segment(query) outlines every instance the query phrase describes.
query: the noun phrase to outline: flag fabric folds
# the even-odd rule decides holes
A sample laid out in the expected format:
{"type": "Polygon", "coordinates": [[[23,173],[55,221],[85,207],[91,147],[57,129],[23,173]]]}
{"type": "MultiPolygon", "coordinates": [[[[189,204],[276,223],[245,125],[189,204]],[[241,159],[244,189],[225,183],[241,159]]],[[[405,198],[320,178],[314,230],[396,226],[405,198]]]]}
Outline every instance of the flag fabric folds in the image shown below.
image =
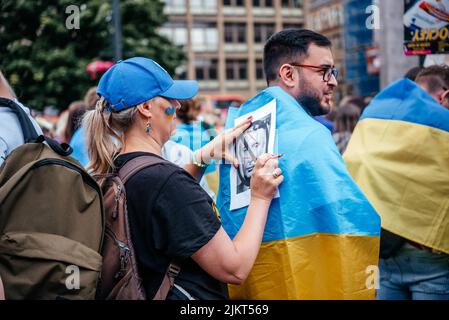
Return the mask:
{"type": "MultiPolygon", "coordinates": [[[[281,196],[272,201],[263,237],[263,242],[254,266],[248,278],[242,285],[229,287],[230,299],[374,299],[374,285],[370,282],[371,270],[377,266],[379,249],[380,218],[350,176],[329,131],[305,112],[295,99],[279,87],[270,87],[260,93],[237,109],[231,109],[228,114],[227,128],[233,127],[236,118],[258,109],[274,99],[277,103],[276,120],[275,153],[284,153],[283,157],[278,160],[285,179],[279,190],[281,196]]],[[[245,217],[247,207],[230,211],[230,165],[220,164],[220,185],[217,203],[224,228],[232,239],[236,235],[245,217]]]]}
{"type": "Polygon", "coordinates": [[[365,110],[354,132],[344,156],[346,163],[351,174],[382,218],[382,227],[387,230],[410,240],[449,254],[449,111],[439,104],[415,83],[407,79],[401,79],[389,86],[378,95],[365,110]]]}

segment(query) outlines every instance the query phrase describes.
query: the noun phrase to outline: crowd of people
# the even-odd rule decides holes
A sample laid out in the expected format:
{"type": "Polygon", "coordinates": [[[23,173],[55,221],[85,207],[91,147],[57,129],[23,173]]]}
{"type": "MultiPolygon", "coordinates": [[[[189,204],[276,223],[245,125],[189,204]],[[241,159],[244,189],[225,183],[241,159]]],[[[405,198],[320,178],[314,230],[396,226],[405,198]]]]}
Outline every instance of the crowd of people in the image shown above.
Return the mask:
{"type": "MultiPolygon", "coordinates": [[[[154,158],[157,164],[139,170],[125,183],[127,212],[137,264],[146,297],[151,300],[158,292],[171,264],[175,260],[180,269],[166,299],[423,299],[449,299],[449,126],[449,67],[442,65],[414,69],[374,97],[346,96],[334,107],[333,93],[338,85],[338,71],[335,67],[331,42],[322,35],[306,29],[287,29],[272,35],[264,46],[264,69],[268,87],[228,114],[228,118],[208,123],[201,119],[212,119],[203,106],[196,81],[173,80],[161,66],[149,58],[136,57],[118,62],[103,74],[97,86],[89,89],[81,100],[72,102],[50,126],[32,117],[29,109],[19,101],[4,76],[0,73],[0,165],[17,148],[26,142],[17,115],[7,107],[8,102],[18,104],[29,116],[38,134],[46,134],[61,144],[67,143],[74,149],[71,154],[90,175],[97,177],[120,172],[126,163],[143,156],[154,158]],[[256,134],[253,142],[238,138],[245,132],[256,131],[265,123],[252,120],[251,113],[276,99],[276,147],[269,153],[256,134]],[[234,168],[250,193],[249,205],[237,210],[230,210],[230,173],[234,168]],[[373,265],[380,267],[380,282],[373,287],[367,286],[366,268],[373,265]],[[234,151],[235,142],[250,153],[251,170],[234,151]],[[234,127],[233,119],[246,115],[247,120],[234,127]]],[[[4,283],[6,299],[15,284],[4,283]]],[[[2,284],[0,271],[0,299],[2,299],[2,284]]]]}

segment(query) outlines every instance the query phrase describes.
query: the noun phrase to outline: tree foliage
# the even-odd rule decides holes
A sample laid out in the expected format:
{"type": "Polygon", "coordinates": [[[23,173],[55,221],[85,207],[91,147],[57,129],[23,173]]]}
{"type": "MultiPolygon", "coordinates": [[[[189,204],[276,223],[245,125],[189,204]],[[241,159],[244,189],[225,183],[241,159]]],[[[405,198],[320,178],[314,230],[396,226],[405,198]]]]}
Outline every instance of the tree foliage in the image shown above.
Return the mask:
{"type": "MultiPolygon", "coordinates": [[[[21,101],[33,108],[40,109],[50,104],[60,109],[66,108],[70,102],[81,99],[88,88],[98,83],[98,79],[91,79],[86,70],[87,63],[97,60],[114,60],[112,13],[112,0],[107,0],[0,0],[0,68],[15,90],[21,101]],[[71,15],[73,11],[65,12],[70,5],[75,5],[79,10],[79,29],[68,29],[65,22],[73,22],[71,15]]],[[[143,56],[152,58],[157,61],[172,74],[184,57],[181,48],[175,46],[155,31],[165,22],[167,17],[163,15],[163,3],[158,0],[120,0],[121,12],[123,59],[135,56],[143,56]]]]}

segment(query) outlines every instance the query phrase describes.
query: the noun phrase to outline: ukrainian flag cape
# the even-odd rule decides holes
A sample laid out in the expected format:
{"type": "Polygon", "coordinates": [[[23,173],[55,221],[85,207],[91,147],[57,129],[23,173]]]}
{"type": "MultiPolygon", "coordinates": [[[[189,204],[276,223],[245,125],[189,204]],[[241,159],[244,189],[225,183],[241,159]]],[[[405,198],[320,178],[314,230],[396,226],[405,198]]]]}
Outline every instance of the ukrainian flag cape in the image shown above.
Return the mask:
{"type": "Polygon", "coordinates": [[[355,130],[344,155],[349,171],[382,218],[382,227],[405,238],[444,252],[449,253],[449,111],[440,105],[429,95],[413,82],[407,79],[402,79],[383,90],[365,110],[360,121],[355,130]]]}
{"type": "MultiPolygon", "coordinates": [[[[250,275],[242,285],[228,287],[231,299],[374,299],[374,289],[369,277],[378,264],[380,222],[380,218],[350,176],[328,129],[308,115],[294,99],[279,87],[271,87],[263,91],[240,107],[229,111],[226,127],[232,127],[235,118],[258,109],[274,99],[277,102],[275,152],[284,154],[279,163],[284,175],[285,179],[279,190],[280,198],[274,199],[271,205],[260,251],[250,275]]],[[[224,228],[232,239],[236,235],[243,222],[247,208],[230,211],[230,165],[220,164],[220,185],[218,197],[218,207],[224,228]]]]}

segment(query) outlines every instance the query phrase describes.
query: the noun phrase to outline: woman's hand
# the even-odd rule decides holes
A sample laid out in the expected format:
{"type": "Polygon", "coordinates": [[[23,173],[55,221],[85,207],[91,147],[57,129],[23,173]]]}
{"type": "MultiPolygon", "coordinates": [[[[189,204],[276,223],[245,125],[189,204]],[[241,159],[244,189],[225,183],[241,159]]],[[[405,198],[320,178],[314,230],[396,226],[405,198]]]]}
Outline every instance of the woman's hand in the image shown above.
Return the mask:
{"type": "Polygon", "coordinates": [[[257,160],[251,179],[251,194],[252,198],[257,198],[262,199],[267,201],[271,201],[275,194],[278,187],[283,181],[284,178],[277,159],[282,155],[275,156],[268,154],[262,154],[257,160]]]}
{"type": "Polygon", "coordinates": [[[216,137],[210,142],[200,149],[195,152],[195,157],[198,162],[209,164],[212,159],[217,160],[224,160],[228,163],[233,164],[237,169],[238,165],[238,162],[233,153],[231,147],[238,137],[246,130],[251,126],[252,122],[252,116],[245,121],[234,128],[228,130],[220,134],[216,137]]]}

